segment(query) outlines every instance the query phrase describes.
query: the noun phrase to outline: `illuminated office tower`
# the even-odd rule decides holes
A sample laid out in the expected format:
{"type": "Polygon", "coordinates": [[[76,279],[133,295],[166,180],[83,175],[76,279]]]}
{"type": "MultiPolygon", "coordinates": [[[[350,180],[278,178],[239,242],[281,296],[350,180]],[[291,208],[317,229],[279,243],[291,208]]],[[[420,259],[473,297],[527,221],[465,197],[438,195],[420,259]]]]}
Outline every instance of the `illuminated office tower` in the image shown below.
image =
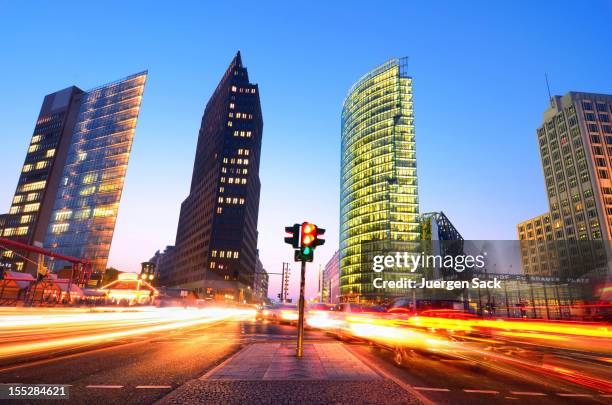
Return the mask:
{"type": "MultiPolygon", "coordinates": [[[[373,69],[355,83],[349,91],[344,103],[342,114],[341,143],[340,246],[340,285],[342,301],[378,302],[405,291],[397,289],[389,290],[375,289],[372,283],[374,274],[371,269],[372,265],[363,249],[378,250],[393,248],[409,251],[418,248],[419,231],[415,138],[413,110],[412,78],[407,75],[407,60],[403,58],[391,60],[373,69]]],[[[386,272],[386,280],[394,276],[386,272]]]]}
{"type": "MultiPolygon", "coordinates": [[[[44,247],[65,255],[89,259],[92,261],[94,273],[101,273],[105,270],[112,239],[131,148],[145,84],[148,72],[141,72],[115,82],[93,89],[84,94],[78,108],[78,113],[65,163],[60,181],[44,243],[44,247]]],[[[54,271],[60,269],[67,264],[56,260],[51,266],[54,271]]]]}
{"type": "MultiPolygon", "coordinates": [[[[0,236],[31,245],[43,242],[45,236],[70,143],[80,100],[84,93],[76,87],[70,87],[63,90],[50,94],[45,97],[38,117],[8,214],[4,215],[0,228],[0,236]]],[[[3,250],[1,255],[7,267],[15,270],[36,273],[37,255],[24,251],[3,250]]]]}
{"type": "Polygon", "coordinates": [[[263,125],[258,86],[250,82],[247,70],[242,63],[239,51],[230,64],[207,104],[201,122],[195,156],[190,192],[181,206],[175,246],[169,253],[169,258],[160,269],[160,279],[168,285],[192,289],[202,296],[237,301],[251,300],[257,261],[257,225],[260,193],[259,164],[263,125]]]}

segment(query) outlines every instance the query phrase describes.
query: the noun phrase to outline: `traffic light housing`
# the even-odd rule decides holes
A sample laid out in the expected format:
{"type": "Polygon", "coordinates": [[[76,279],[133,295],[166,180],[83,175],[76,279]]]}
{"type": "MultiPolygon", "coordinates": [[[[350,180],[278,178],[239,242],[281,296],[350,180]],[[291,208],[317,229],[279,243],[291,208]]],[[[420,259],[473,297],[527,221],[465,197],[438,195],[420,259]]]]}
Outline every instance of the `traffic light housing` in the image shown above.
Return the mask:
{"type": "Polygon", "coordinates": [[[314,250],[316,247],[324,244],[325,240],[319,237],[325,233],[325,229],[319,228],[314,224],[307,222],[303,222],[300,228],[299,246],[300,250],[295,252],[294,257],[295,261],[313,262],[314,250]]]}
{"type": "Polygon", "coordinates": [[[284,238],[285,243],[290,244],[293,248],[297,249],[299,247],[300,225],[298,224],[294,224],[293,226],[285,227],[285,232],[289,235],[284,238]]]}

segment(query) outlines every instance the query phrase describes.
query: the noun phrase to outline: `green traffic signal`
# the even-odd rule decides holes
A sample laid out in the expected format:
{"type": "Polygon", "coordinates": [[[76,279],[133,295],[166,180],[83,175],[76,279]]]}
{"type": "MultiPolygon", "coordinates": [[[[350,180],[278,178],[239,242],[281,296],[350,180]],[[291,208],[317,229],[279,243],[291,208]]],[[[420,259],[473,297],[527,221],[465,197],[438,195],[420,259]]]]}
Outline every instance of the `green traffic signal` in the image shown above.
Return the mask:
{"type": "Polygon", "coordinates": [[[303,250],[303,254],[306,255],[310,255],[312,251],[313,250],[309,247],[305,247],[303,250]]]}

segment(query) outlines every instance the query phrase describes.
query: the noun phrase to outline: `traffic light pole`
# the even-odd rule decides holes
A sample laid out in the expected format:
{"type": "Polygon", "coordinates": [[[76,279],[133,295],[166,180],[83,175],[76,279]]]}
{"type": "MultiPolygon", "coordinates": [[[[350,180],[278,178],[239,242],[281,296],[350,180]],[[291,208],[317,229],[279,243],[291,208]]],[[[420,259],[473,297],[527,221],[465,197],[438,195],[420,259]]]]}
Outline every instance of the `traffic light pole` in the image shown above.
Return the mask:
{"type": "Polygon", "coordinates": [[[301,358],[303,355],[304,326],[304,307],[305,301],[304,297],[305,289],[305,274],[306,264],[303,260],[301,263],[301,275],[300,288],[299,307],[298,330],[298,337],[296,357],[301,358]]]}

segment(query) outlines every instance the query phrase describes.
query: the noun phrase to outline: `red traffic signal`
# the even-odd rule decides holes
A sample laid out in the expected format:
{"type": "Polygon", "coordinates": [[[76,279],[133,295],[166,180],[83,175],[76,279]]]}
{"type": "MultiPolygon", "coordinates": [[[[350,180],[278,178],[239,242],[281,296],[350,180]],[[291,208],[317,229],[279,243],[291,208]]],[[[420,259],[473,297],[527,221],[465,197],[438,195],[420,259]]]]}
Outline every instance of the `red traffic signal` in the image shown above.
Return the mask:
{"type": "Polygon", "coordinates": [[[300,247],[307,247],[312,245],[316,241],[317,233],[317,229],[316,225],[306,222],[304,222],[301,227],[300,247]]]}

